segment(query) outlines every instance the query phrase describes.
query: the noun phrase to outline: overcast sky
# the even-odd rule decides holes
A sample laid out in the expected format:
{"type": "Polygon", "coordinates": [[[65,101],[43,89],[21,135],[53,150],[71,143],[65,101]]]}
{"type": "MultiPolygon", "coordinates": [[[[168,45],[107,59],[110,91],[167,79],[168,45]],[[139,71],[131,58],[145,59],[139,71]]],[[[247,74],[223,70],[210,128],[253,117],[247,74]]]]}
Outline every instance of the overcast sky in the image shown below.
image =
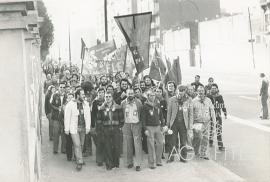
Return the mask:
{"type": "MultiPolygon", "coordinates": [[[[52,57],[57,58],[59,53],[58,48],[60,48],[60,53],[63,60],[68,60],[68,22],[70,22],[71,32],[71,38],[72,60],[79,61],[80,55],[80,38],[83,37],[86,43],[89,47],[93,46],[96,42],[96,30],[97,20],[98,3],[100,3],[104,0],[43,0],[47,8],[49,14],[53,22],[55,29],[55,41],[52,49],[51,50],[52,57]]],[[[221,0],[221,8],[229,12],[237,12],[246,11],[247,6],[253,6],[258,4],[259,0],[221,0]]]]}

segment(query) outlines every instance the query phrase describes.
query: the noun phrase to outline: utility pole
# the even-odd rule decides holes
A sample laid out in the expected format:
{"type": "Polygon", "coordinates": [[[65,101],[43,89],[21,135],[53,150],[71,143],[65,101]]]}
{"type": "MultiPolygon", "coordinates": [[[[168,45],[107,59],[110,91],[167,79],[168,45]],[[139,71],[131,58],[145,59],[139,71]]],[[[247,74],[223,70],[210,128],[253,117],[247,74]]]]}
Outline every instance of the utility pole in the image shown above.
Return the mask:
{"type": "Polygon", "coordinates": [[[60,50],[60,46],[58,46],[58,48],[59,58],[58,56],[59,65],[60,67],[61,55],[60,50]]]}
{"type": "Polygon", "coordinates": [[[107,0],[104,0],[104,16],[105,20],[104,18],[105,28],[105,42],[109,41],[108,40],[108,28],[107,13],[107,0]]]}
{"type": "Polygon", "coordinates": [[[71,46],[70,33],[70,18],[69,20],[69,24],[68,27],[69,25],[68,30],[69,36],[68,34],[69,42],[69,56],[70,70],[72,65],[71,62],[71,46]]]}
{"type": "Polygon", "coordinates": [[[255,40],[253,38],[253,34],[251,21],[250,10],[248,6],[249,23],[250,31],[250,38],[249,42],[251,43],[252,51],[253,66],[255,70],[255,65],[254,50],[254,42],[255,40]]]}

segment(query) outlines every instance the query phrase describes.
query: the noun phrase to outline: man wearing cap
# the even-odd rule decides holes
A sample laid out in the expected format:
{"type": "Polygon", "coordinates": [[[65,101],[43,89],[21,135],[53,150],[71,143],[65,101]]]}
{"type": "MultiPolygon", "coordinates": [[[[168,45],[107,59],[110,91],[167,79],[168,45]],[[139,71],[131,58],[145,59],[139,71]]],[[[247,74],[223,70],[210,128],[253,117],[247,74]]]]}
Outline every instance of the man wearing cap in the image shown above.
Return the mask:
{"type": "MultiPolygon", "coordinates": [[[[187,145],[187,132],[192,132],[193,118],[193,109],[192,100],[191,98],[187,96],[186,91],[187,91],[187,87],[182,85],[179,85],[176,91],[176,96],[173,97],[169,99],[168,103],[167,120],[167,125],[172,131],[172,137],[170,143],[170,152],[172,152],[173,148],[177,146],[178,137],[178,133],[180,137],[180,159],[182,162],[186,162],[187,152],[186,143],[187,145]]],[[[170,157],[167,161],[172,162],[173,161],[173,157],[170,157]]]]}
{"type": "Polygon", "coordinates": [[[199,86],[203,86],[202,82],[201,84],[200,81],[200,75],[196,75],[195,78],[195,82],[191,83],[192,86],[194,86],[195,92],[196,92],[199,86]]]}

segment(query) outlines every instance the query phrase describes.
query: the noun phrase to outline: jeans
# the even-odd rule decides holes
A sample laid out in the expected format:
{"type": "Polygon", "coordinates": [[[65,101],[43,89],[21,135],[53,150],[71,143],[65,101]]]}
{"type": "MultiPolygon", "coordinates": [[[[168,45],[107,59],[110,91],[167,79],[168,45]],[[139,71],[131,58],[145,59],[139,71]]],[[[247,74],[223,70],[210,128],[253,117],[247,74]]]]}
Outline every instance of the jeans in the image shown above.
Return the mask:
{"type": "Polygon", "coordinates": [[[261,97],[262,111],[262,117],[263,119],[267,119],[269,115],[268,114],[268,105],[267,101],[268,99],[268,95],[262,95],[261,97]]]}
{"type": "Polygon", "coordinates": [[[47,116],[49,123],[49,140],[53,140],[53,121],[51,117],[52,115],[50,112],[47,116]]]}
{"type": "Polygon", "coordinates": [[[195,154],[196,155],[198,155],[202,157],[207,157],[208,148],[209,138],[209,122],[204,123],[204,124],[201,131],[200,129],[199,131],[194,129],[193,131],[194,135],[193,142],[193,146],[195,154]]]}
{"type": "Polygon", "coordinates": [[[76,157],[77,164],[82,164],[83,162],[82,150],[83,148],[85,138],[86,130],[85,128],[79,128],[78,126],[78,129],[77,134],[71,134],[71,137],[73,142],[75,155],[76,157]]]}
{"type": "Polygon", "coordinates": [[[71,134],[67,135],[65,133],[66,141],[66,151],[67,159],[72,159],[73,154],[72,147],[73,143],[72,142],[71,134]]]}
{"type": "MultiPolygon", "coordinates": [[[[54,152],[58,152],[59,142],[59,138],[61,135],[61,143],[62,141],[61,145],[63,145],[64,135],[62,134],[63,132],[62,133],[63,128],[60,122],[61,121],[53,120],[53,150],[54,152]]],[[[61,150],[62,152],[62,148],[61,146],[61,150]]]]}
{"type": "MultiPolygon", "coordinates": [[[[222,134],[222,119],[221,117],[217,117],[216,120],[217,122],[215,128],[216,126],[216,132],[218,144],[218,147],[223,147],[222,134]]],[[[214,134],[213,132],[214,128],[214,124],[212,120],[210,124],[209,139],[209,143],[212,144],[213,144],[213,138],[214,134]]]]}
{"type": "Polygon", "coordinates": [[[127,166],[133,164],[133,143],[134,141],[135,155],[135,166],[140,166],[142,162],[142,134],[141,136],[142,128],[142,124],[140,123],[132,124],[134,123],[125,123],[122,129],[123,135],[123,149],[124,159],[127,166]]]}
{"type": "Polygon", "coordinates": [[[170,146],[170,150],[169,155],[172,151],[173,147],[175,147],[179,146],[178,143],[179,142],[178,135],[179,133],[180,138],[180,142],[181,160],[182,160],[186,159],[187,155],[187,150],[186,146],[187,142],[187,132],[186,127],[184,121],[175,121],[172,126],[171,129],[173,132],[171,139],[170,146]]]}
{"type": "Polygon", "coordinates": [[[88,133],[87,135],[86,133],[84,145],[83,152],[84,153],[88,156],[88,155],[92,155],[92,137],[90,133],[88,133]]]}
{"type": "Polygon", "coordinates": [[[119,126],[104,126],[104,134],[105,152],[105,160],[107,169],[109,169],[115,167],[119,167],[119,162],[120,152],[120,139],[121,141],[120,135],[120,131],[119,126]]]}
{"type": "Polygon", "coordinates": [[[96,163],[101,163],[105,162],[105,146],[104,133],[104,129],[102,124],[96,124],[96,137],[94,137],[94,139],[96,147],[96,163]]]}
{"type": "Polygon", "coordinates": [[[148,157],[148,161],[149,167],[154,167],[156,162],[156,164],[161,164],[162,162],[163,141],[163,137],[160,126],[146,126],[146,128],[149,132],[149,136],[147,136],[148,157]]]}

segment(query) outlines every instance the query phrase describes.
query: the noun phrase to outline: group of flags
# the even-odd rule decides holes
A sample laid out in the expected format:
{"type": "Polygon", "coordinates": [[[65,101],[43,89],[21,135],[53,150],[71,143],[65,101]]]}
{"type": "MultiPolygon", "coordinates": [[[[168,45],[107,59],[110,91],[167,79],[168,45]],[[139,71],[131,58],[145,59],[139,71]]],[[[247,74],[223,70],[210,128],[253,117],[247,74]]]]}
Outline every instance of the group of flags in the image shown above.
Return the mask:
{"type": "Polygon", "coordinates": [[[149,76],[153,79],[158,81],[162,81],[165,85],[170,81],[174,81],[177,85],[182,83],[181,67],[180,66],[179,57],[173,60],[173,65],[171,66],[170,60],[166,58],[167,69],[166,67],[159,53],[158,54],[156,47],[155,49],[154,58],[152,61],[150,68],[149,76]]]}
{"type": "MultiPolygon", "coordinates": [[[[151,28],[152,12],[144,12],[146,13],[130,14],[131,15],[115,16],[114,18],[120,30],[124,36],[128,47],[133,59],[137,73],[138,74],[142,72],[149,67],[149,58],[150,38],[151,28]]],[[[179,57],[173,61],[173,65],[171,67],[170,61],[166,58],[167,69],[161,57],[156,48],[155,49],[154,58],[151,63],[149,75],[153,79],[159,81],[163,81],[165,84],[169,81],[175,81],[176,84],[181,84],[181,72],[179,60],[179,57]]],[[[110,41],[101,44],[93,47],[87,50],[85,42],[81,38],[81,49],[82,69],[83,67],[83,62],[85,55],[85,51],[94,51],[97,58],[103,57],[105,53],[106,54],[110,53],[116,49],[115,43],[110,41]]],[[[126,65],[126,59],[125,57],[123,67],[123,71],[125,71],[126,65]]]]}

